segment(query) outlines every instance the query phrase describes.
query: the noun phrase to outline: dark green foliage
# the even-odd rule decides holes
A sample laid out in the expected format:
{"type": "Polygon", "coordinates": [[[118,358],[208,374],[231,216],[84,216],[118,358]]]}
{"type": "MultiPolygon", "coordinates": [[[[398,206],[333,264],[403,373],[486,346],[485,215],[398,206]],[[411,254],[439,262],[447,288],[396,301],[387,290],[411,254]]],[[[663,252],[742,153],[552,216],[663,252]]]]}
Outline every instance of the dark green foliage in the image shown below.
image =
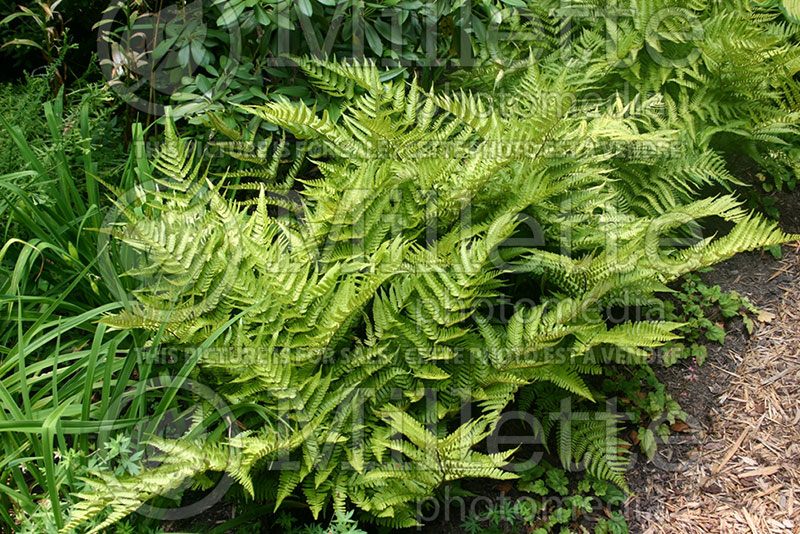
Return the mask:
{"type": "Polygon", "coordinates": [[[519,485],[524,495],[514,498],[504,495],[477,513],[471,512],[462,522],[461,527],[469,534],[499,534],[509,532],[530,532],[538,534],[569,532],[628,532],[624,517],[614,509],[625,501],[625,496],[621,491],[601,480],[588,476],[576,484],[569,484],[564,471],[545,463],[532,471],[530,476],[536,479],[536,485],[530,486],[525,479],[519,485]],[[557,480],[552,489],[543,480],[546,472],[548,481],[557,480]]]}
{"type": "MultiPolygon", "coordinates": [[[[25,138],[32,142],[40,136],[45,127],[42,115],[42,103],[47,92],[47,85],[45,80],[40,77],[27,79],[25,84],[3,84],[0,88],[0,115],[7,117],[10,123],[19,126],[25,138]]],[[[19,171],[25,168],[25,161],[22,155],[17,149],[7,130],[3,129],[0,133],[0,174],[4,175],[19,171]]]]}
{"type": "MultiPolygon", "coordinates": [[[[416,0],[365,2],[358,0],[301,0],[297,1],[231,0],[224,2],[194,2],[177,11],[165,9],[162,23],[166,46],[154,48],[153,62],[175,62],[172,68],[151,67],[150,58],[125,40],[136,31],[153,31],[153,14],[166,6],[153,3],[111,2],[99,27],[104,37],[100,47],[109,46],[105,75],[116,83],[136,86],[153,71],[162,86],[171,88],[160,95],[157,89],[139,97],[175,106],[174,113],[208,120],[207,113],[236,111],[230,104],[260,104],[284,97],[303,98],[335,113],[342,102],[337,96],[317,91],[290,60],[294,55],[341,60],[372,58],[380,65],[394,67],[389,76],[408,76],[412,66],[421,72],[424,85],[429,85],[441,76],[451,63],[473,64],[485,49],[487,21],[500,9],[489,3],[472,5],[462,0],[423,2],[416,0]],[[113,47],[139,57],[143,68],[127,65],[120,55],[113,55],[113,47]],[[177,20],[187,21],[183,26],[170,29],[168,19],[177,15],[177,20]]],[[[250,121],[244,129],[255,135],[260,125],[259,121],[250,121]]],[[[231,121],[242,128],[245,122],[240,115],[228,116],[231,121]]]]}
{"type": "Polygon", "coordinates": [[[0,25],[0,61],[4,67],[0,74],[0,81],[19,83],[32,74],[41,75],[50,67],[57,66],[61,74],[73,79],[82,77],[87,70],[94,53],[97,49],[95,32],[92,27],[108,4],[108,0],[72,0],[42,3],[54,15],[50,16],[36,3],[17,2],[13,0],[0,0],[0,20],[13,15],[13,20],[0,25]],[[25,13],[19,6],[29,9],[34,16],[15,16],[18,13],[25,13]],[[52,33],[48,34],[48,28],[52,28],[52,33]]]}

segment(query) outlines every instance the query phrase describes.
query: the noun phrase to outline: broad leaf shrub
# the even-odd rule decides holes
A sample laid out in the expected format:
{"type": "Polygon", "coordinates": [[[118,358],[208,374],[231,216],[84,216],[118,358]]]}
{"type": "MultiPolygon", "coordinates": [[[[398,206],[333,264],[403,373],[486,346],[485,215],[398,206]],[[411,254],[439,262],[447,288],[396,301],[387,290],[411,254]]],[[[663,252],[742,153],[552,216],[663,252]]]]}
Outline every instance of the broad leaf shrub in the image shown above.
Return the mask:
{"type": "MultiPolygon", "coordinates": [[[[565,64],[557,57],[532,62],[517,74],[515,106],[495,105],[475,94],[430,94],[403,80],[382,81],[376,66],[302,61],[308,75],[329,93],[353,92],[338,121],[303,104],[286,101],[243,109],[315,144],[318,177],[299,177],[279,164],[280,153],[236,177],[258,177],[249,183],[210,174],[192,141],[180,138],[170,123],[154,166],[158,170],[137,188],[135,205],[120,205],[124,223],[108,229],[121,242],[146,254],[133,274],[149,276],[131,306],[102,320],[110,328],[149,330],[171,343],[195,350],[180,372],[208,384],[232,405],[241,430],[217,433],[215,439],[152,440],[164,454],[162,465],[133,476],[95,478],[74,509],[66,531],[103,512],[108,514],[95,530],[119,520],[149,498],[176,487],[183,479],[227,470],[252,499],[280,503],[291,495],[302,496],[314,513],[355,507],[376,521],[394,526],[415,525],[417,504],[444,483],[470,477],[514,479],[513,451],[482,446],[515,396],[523,395],[536,412],[557,412],[562,398],[595,400],[585,377],[610,371],[615,363],[642,364],[651,356],[648,350],[676,338],[677,323],[650,320],[609,325],[603,311],[612,303],[640,303],[680,276],[745,251],[793,239],[759,216],[745,212],[733,196],[715,196],[684,202],[652,203],[654,215],[632,207],[630,182],[619,178],[620,147],[640,143],[657,152],[681,141],[680,133],[668,129],[647,131],[613,106],[595,105],[590,114],[579,97],[604,78],[604,63],[588,55],[565,64]],[[729,233],[679,246],[691,222],[717,216],[731,224],[729,233]],[[496,312],[510,302],[514,311],[503,321],[496,312]]],[[[565,467],[581,462],[592,475],[624,486],[625,455],[611,423],[598,417],[574,423],[570,433],[550,422],[544,429],[565,467]]],[[[255,162],[238,147],[230,152],[255,162]]]]}
{"type": "MultiPolygon", "coordinates": [[[[360,0],[213,0],[176,6],[112,0],[97,25],[100,37],[99,48],[105,75],[123,97],[156,105],[171,103],[177,115],[201,116],[230,109],[230,103],[262,103],[283,96],[308,99],[333,112],[339,111],[339,98],[323,92],[315,92],[313,86],[292,66],[289,55],[309,55],[322,58],[371,58],[383,65],[395,67],[388,76],[402,75],[410,64],[421,70],[426,84],[438,80],[453,59],[463,64],[479,62],[490,19],[501,9],[490,2],[472,4],[463,0],[424,2],[413,0],[364,2],[360,0]],[[148,49],[136,39],[137,32],[150,32],[158,38],[148,49]]],[[[246,128],[255,132],[259,126],[259,121],[250,121],[246,128]]]]}

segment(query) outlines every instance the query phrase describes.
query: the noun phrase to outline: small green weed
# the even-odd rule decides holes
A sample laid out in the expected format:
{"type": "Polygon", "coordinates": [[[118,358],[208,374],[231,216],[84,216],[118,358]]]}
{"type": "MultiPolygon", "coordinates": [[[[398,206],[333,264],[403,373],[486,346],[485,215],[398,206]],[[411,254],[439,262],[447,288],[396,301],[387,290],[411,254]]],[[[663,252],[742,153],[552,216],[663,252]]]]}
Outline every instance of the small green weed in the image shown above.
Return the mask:
{"type": "Polygon", "coordinates": [[[490,505],[481,513],[471,513],[462,523],[462,527],[470,534],[498,534],[510,532],[523,532],[537,534],[606,533],[623,534],[628,532],[624,516],[612,509],[621,505],[626,498],[623,492],[612,484],[589,475],[576,484],[568,480],[564,471],[545,462],[522,474],[517,486],[519,490],[534,496],[525,495],[515,500],[503,499],[490,505]]]}
{"type": "Polygon", "coordinates": [[[676,302],[665,301],[666,320],[685,323],[678,331],[684,339],[680,342],[667,343],[663,351],[662,363],[667,366],[675,364],[678,360],[692,358],[698,365],[702,365],[707,356],[707,349],[703,341],[724,344],[726,335],[725,325],[726,321],[736,317],[740,317],[748,332],[752,333],[754,329],[753,319],[760,313],[757,307],[747,298],[735,291],[724,292],[719,285],[707,286],[697,274],[690,274],[684,278],[680,291],[674,294],[676,302]]]}

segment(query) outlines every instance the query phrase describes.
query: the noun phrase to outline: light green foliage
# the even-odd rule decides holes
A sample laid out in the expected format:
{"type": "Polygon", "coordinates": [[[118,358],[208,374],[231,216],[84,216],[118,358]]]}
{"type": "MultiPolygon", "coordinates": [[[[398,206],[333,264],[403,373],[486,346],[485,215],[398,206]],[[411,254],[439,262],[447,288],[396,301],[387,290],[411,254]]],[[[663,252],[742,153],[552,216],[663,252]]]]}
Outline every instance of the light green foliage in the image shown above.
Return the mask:
{"type": "MultiPolygon", "coordinates": [[[[617,208],[625,193],[614,178],[613,154],[586,149],[588,141],[634,142],[668,134],[639,133],[633,122],[603,108],[588,117],[566,97],[557,107],[543,103],[544,94],[573,94],[600,76],[597,64],[568,68],[544,62],[532,63],[517,81],[519,106],[495,108],[468,93],[429,96],[412,83],[381,80],[377,69],[368,65],[348,67],[312,61],[305,65],[325,90],[355,92],[338,122],[301,104],[282,102],[246,109],[299,137],[318,141],[331,157],[317,162],[322,177],[302,180],[299,203],[282,195],[277,173],[244,188],[256,194],[249,201],[225,192],[225,179],[208,176],[190,144],[167,127],[165,144],[154,165],[161,172],[139,188],[140,204],[123,210],[128,224],[112,232],[120,240],[149,254],[138,273],[149,272],[154,282],[139,289],[137,304],[102,321],[113,328],[148,328],[181,345],[203,344],[217,350],[198,352],[196,372],[235,406],[255,406],[274,417],[266,420],[245,408],[240,417],[247,431],[215,443],[157,443],[166,452],[178,447],[184,452],[168,467],[188,476],[227,468],[252,497],[275,499],[276,507],[293,492],[302,492],[315,515],[331,504],[339,512],[352,505],[393,526],[415,524],[411,503],[432,493],[440,484],[466,477],[512,478],[516,474],[502,469],[513,451],[485,455],[473,448],[486,437],[522,385],[549,382],[567,394],[594,399],[582,375],[600,372],[594,349],[615,346],[630,364],[647,360],[646,349],[674,339],[675,322],[641,322],[608,327],[601,312],[606,302],[623,294],[647,295],[682,275],[748,249],[790,240],[773,225],[743,211],[731,196],[692,201],[655,218],[617,208]],[[735,223],[729,234],[679,251],[659,242],[690,219],[717,216],[735,223]],[[519,307],[506,325],[487,315],[515,284],[533,282],[541,287],[537,304],[519,307]],[[545,244],[509,245],[526,216],[540,221],[545,244]],[[297,468],[274,472],[262,468],[295,453],[297,468]],[[217,462],[219,446],[238,451],[232,466],[217,462]],[[475,403],[476,410],[460,425],[457,418],[464,402],[475,403]],[[557,246],[567,230],[574,236],[568,251],[557,246]]],[[[79,504],[69,526],[110,507],[115,520],[136,508],[139,501],[173,486],[175,479],[159,470],[101,484],[79,504]],[[114,499],[122,491],[131,498],[114,499]]],[[[605,424],[588,423],[560,436],[563,463],[584,460],[590,473],[623,484],[617,438],[608,435],[605,424]]]]}

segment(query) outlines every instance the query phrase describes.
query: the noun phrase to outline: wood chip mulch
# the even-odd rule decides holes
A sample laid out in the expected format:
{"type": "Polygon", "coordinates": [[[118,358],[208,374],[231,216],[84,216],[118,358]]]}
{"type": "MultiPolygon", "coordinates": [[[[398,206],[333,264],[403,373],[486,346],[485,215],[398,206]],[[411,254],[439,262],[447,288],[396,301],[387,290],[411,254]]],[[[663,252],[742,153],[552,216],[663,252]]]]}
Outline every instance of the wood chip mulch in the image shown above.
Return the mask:
{"type": "Polygon", "coordinates": [[[800,534],[800,243],[795,251],[791,249],[767,283],[773,283],[779,275],[790,274],[791,283],[780,286],[783,296],[759,306],[766,312],[760,318],[762,322],[744,349],[728,351],[735,364],[727,369],[716,365],[724,387],[716,389],[716,405],[711,409],[713,423],[707,431],[698,432],[694,448],[685,455],[690,459],[685,470],[664,476],[639,499],[655,500],[656,504],[634,513],[643,534],[682,533],[709,533],[800,534]]]}

